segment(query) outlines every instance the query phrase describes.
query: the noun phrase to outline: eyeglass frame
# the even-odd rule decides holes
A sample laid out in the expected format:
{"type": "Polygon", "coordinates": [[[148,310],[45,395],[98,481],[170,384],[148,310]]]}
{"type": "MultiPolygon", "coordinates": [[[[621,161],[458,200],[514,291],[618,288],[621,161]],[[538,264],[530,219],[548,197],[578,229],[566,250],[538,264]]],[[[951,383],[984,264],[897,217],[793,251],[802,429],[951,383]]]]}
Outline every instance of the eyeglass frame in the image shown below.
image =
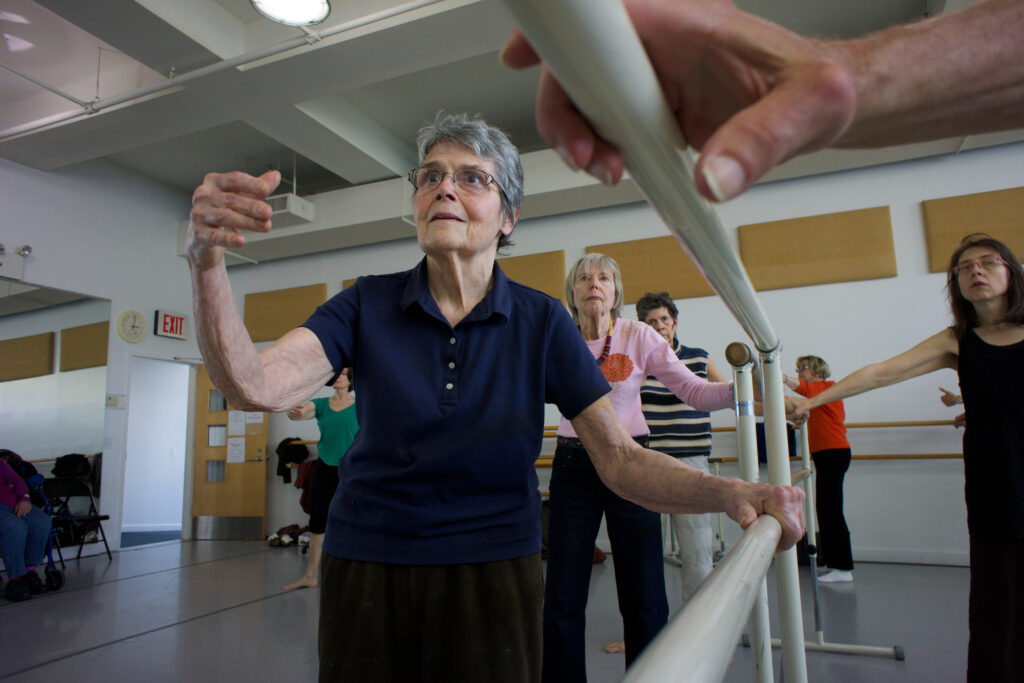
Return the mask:
{"type": "Polygon", "coordinates": [[[484,187],[491,184],[495,185],[502,197],[506,196],[504,189],[493,174],[482,170],[470,167],[465,167],[457,169],[453,171],[443,171],[434,167],[426,166],[422,166],[411,169],[407,175],[407,178],[414,188],[414,192],[420,192],[420,187],[416,182],[414,178],[417,173],[422,170],[429,170],[441,173],[441,178],[436,186],[431,191],[440,185],[444,181],[444,177],[448,175],[452,176],[453,184],[458,188],[463,189],[458,183],[455,178],[455,174],[465,171],[469,171],[480,174],[487,179],[484,187]]]}
{"type": "Polygon", "coordinates": [[[955,264],[952,270],[954,276],[958,277],[964,272],[972,272],[976,266],[980,266],[984,271],[989,272],[995,269],[998,265],[1009,266],[1006,260],[998,256],[985,256],[980,258],[960,263],[955,264]],[[991,266],[985,265],[986,261],[991,262],[991,266]]]}

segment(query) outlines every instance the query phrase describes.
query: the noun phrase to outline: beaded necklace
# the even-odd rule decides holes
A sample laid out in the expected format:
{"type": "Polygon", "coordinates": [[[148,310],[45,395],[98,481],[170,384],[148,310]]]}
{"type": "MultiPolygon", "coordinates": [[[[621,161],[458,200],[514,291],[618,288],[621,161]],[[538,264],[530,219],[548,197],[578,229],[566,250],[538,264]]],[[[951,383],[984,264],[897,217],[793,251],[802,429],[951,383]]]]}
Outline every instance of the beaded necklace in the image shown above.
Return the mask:
{"type": "Polygon", "coordinates": [[[606,338],[602,353],[596,360],[598,367],[608,358],[610,352],[612,332],[614,324],[614,320],[612,317],[609,327],[608,334],[606,338]]]}

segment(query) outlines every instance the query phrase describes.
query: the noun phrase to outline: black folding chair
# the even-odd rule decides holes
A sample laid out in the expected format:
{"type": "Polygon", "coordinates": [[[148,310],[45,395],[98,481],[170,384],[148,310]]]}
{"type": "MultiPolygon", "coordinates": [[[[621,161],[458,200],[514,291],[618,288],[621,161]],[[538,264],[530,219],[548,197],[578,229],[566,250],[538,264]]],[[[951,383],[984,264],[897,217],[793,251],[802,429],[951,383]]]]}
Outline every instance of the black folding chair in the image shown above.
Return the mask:
{"type": "Polygon", "coordinates": [[[65,540],[77,541],[79,545],[77,558],[81,557],[86,537],[92,531],[97,531],[103,542],[109,559],[113,560],[101,522],[109,519],[109,515],[99,513],[89,485],[83,480],[76,478],[54,478],[43,480],[43,492],[50,505],[55,544],[63,566],[63,556],[59,539],[63,536],[65,540]]]}

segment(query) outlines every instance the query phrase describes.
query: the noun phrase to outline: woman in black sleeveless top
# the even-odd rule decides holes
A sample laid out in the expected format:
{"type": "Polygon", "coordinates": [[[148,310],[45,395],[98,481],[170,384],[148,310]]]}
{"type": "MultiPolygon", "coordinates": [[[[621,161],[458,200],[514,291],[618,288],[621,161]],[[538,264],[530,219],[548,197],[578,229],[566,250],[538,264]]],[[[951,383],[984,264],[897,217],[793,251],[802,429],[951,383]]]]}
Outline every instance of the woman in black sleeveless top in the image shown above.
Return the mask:
{"type": "Polygon", "coordinates": [[[1024,277],[1019,260],[1003,243],[981,233],[966,236],[951,258],[947,276],[947,287],[955,324],[894,358],[859,369],[829,389],[805,401],[798,401],[797,417],[803,417],[814,407],[880,387],[886,386],[944,368],[957,369],[966,415],[964,440],[965,490],[970,540],[971,584],[969,615],[968,682],[1024,681],[1024,434],[1024,401],[1019,394],[1024,385],[1024,277]]]}

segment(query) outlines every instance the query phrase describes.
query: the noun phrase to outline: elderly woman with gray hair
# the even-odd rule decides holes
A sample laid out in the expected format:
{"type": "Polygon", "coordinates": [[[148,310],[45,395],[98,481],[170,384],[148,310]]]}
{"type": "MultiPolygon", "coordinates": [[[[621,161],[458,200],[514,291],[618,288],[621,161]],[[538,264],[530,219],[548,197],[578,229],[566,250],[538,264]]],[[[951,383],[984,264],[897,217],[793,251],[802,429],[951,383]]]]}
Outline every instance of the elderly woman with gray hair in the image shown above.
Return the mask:
{"type": "MultiPolygon", "coordinates": [[[[667,621],[668,613],[663,566],[660,515],[624,498],[604,483],[597,460],[575,429],[577,423],[563,417],[560,423],[550,485],[550,507],[547,574],[544,615],[544,681],[586,681],[584,644],[585,614],[591,570],[591,549],[604,514],[613,555],[619,606],[623,621],[627,667],[667,621]]],[[[566,279],[565,294],[569,310],[599,369],[611,386],[610,402],[623,426],[637,444],[646,448],[649,432],[641,407],[640,390],[648,375],[654,376],[686,404],[705,411],[733,407],[732,382],[710,382],[694,374],[679,360],[666,341],[648,325],[620,317],[624,291],[617,262],[604,254],[591,253],[577,260],[566,279]]],[[[716,480],[705,474],[705,481],[716,480]]]]}
{"type": "Polygon", "coordinates": [[[360,429],[339,470],[340,483],[329,510],[322,563],[319,648],[321,681],[535,681],[540,675],[542,591],[538,479],[533,465],[541,447],[546,402],[554,403],[587,443],[606,483],[620,494],[654,508],[684,512],[723,510],[746,526],[764,511],[778,517],[784,528],[783,548],[803,534],[800,490],[707,479],[670,458],[639,448],[616,418],[607,383],[559,301],[507,279],[495,262],[497,249],[507,243],[519,214],[524,184],[517,150],[501,131],[465,114],[441,114],[418,134],[419,166],[408,175],[415,189],[412,210],[423,259],[412,270],[361,278],[317,309],[310,319],[263,351],[256,350],[234,304],[222,250],[243,245],[245,231],[267,232],[272,208],[264,201],[280,181],[280,175],[210,174],[194,194],[187,254],[192,277],[198,340],[211,377],[235,408],[279,412],[301,403],[351,365],[361,392],[356,407],[360,429]]]}

